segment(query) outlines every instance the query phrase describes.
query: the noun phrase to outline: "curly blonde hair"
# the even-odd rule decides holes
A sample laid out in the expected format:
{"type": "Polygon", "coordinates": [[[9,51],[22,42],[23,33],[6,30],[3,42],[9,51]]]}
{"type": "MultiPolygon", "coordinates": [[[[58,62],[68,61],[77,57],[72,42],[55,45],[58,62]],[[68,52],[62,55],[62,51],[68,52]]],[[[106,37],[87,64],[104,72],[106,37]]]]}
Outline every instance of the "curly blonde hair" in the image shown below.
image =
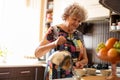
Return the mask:
{"type": "Polygon", "coordinates": [[[87,12],[84,7],[81,6],[77,3],[73,3],[73,4],[65,8],[65,10],[62,16],[62,19],[65,20],[70,16],[73,16],[79,18],[81,21],[82,22],[86,20],[87,18],[87,12]]]}

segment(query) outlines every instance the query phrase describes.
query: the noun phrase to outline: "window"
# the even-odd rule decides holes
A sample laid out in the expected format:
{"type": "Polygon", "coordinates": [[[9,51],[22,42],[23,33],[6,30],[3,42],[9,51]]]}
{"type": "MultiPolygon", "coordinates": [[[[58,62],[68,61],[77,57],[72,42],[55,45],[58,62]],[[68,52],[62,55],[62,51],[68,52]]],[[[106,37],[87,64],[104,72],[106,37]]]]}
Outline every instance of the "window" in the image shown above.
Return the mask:
{"type": "Polygon", "coordinates": [[[37,45],[38,45],[39,39],[39,35],[40,19],[40,0],[0,0],[0,46],[3,46],[7,48],[9,52],[15,55],[19,56],[21,55],[34,54],[34,51],[37,45]],[[28,3],[26,2],[29,1],[28,3]]]}

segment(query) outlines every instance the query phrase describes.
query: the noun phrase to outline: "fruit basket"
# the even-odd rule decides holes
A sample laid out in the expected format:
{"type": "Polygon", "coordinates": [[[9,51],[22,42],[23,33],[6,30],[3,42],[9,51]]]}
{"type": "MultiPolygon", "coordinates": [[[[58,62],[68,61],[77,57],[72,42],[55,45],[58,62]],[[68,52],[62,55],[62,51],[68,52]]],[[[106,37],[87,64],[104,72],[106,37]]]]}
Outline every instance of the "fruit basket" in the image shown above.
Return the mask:
{"type": "Polygon", "coordinates": [[[98,58],[99,58],[104,61],[110,62],[111,64],[111,69],[112,71],[110,76],[106,77],[106,80],[120,80],[120,76],[119,78],[116,73],[117,71],[116,70],[116,66],[118,63],[119,61],[120,63],[120,40],[116,38],[112,37],[108,39],[105,43],[103,42],[99,43],[97,46],[96,50],[97,54],[96,54],[98,58]]]}

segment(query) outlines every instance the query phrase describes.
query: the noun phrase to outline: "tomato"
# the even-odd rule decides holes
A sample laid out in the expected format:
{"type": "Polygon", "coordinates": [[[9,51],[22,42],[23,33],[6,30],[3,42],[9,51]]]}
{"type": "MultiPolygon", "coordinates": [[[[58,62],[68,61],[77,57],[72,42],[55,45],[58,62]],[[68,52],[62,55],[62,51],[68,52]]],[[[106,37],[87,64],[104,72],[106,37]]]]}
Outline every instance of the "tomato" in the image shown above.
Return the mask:
{"type": "Polygon", "coordinates": [[[104,48],[100,49],[98,53],[97,54],[98,57],[103,60],[107,60],[108,56],[107,57],[108,50],[105,46],[104,48]]]}
{"type": "Polygon", "coordinates": [[[112,37],[110,38],[106,41],[105,45],[108,49],[113,48],[113,44],[114,45],[116,41],[119,41],[119,39],[112,37]]]}

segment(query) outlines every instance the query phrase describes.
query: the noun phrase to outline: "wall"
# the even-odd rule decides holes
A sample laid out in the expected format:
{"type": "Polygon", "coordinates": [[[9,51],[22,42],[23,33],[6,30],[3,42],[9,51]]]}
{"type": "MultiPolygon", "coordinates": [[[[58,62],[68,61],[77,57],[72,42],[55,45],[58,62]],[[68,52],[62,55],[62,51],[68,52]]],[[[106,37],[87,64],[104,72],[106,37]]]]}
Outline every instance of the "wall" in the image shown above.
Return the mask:
{"type": "Polygon", "coordinates": [[[66,7],[71,4],[75,2],[79,3],[79,4],[85,8],[88,14],[88,20],[93,19],[91,18],[102,17],[106,17],[107,16],[108,18],[109,14],[109,10],[101,5],[100,6],[99,0],[54,0],[53,16],[53,25],[61,23],[62,21],[61,17],[65,8],[66,7]]]}

